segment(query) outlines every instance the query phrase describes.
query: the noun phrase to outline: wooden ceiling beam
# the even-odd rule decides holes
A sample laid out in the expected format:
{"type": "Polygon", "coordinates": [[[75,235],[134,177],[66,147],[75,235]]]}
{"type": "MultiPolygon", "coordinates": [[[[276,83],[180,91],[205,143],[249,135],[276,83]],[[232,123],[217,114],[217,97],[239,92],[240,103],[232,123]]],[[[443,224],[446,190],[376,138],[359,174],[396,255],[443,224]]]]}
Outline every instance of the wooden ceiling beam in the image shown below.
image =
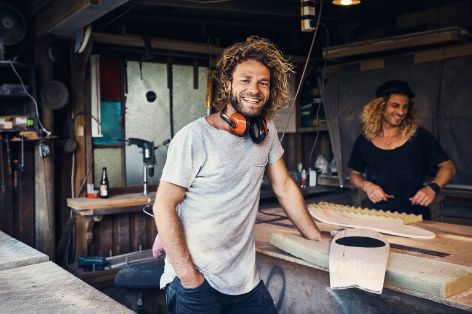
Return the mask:
{"type": "Polygon", "coordinates": [[[257,14],[291,17],[296,17],[300,16],[300,12],[299,1],[292,1],[286,0],[282,1],[266,0],[248,1],[250,0],[230,0],[222,2],[212,3],[200,3],[183,0],[162,0],[158,1],[152,0],[131,0],[136,4],[161,7],[162,6],[173,7],[197,10],[234,12],[245,13],[252,15],[259,15],[257,14]]]}
{"type": "Polygon", "coordinates": [[[74,32],[91,23],[95,20],[130,0],[68,0],[66,5],[63,0],[53,0],[44,7],[34,20],[35,36],[42,36],[51,33],[60,37],[72,37],[74,32]]]}
{"type": "MultiPolygon", "coordinates": [[[[204,54],[208,55],[209,54],[215,55],[222,52],[223,48],[208,44],[160,38],[150,38],[151,49],[167,50],[185,52],[204,54]]],[[[144,48],[144,41],[142,36],[136,35],[120,35],[104,33],[92,32],[92,38],[95,43],[133,47],[144,48]]]]}
{"type": "MultiPolygon", "coordinates": [[[[187,24],[197,24],[222,26],[234,26],[251,27],[257,29],[279,29],[277,30],[287,29],[288,24],[285,19],[281,22],[263,23],[260,21],[250,20],[234,19],[212,18],[177,16],[171,16],[155,15],[151,16],[143,14],[127,14],[120,20],[128,22],[145,22],[158,23],[162,22],[164,23],[187,24]]],[[[299,20],[293,20],[293,24],[298,28],[300,23],[299,20]]]]}
{"type": "MultiPolygon", "coordinates": [[[[150,39],[151,48],[169,51],[173,51],[197,54],[212,55],[219,55],[225,48],[209,44],[161,38],[154,37],[150,39]]],[[[144,41],[142,36],[136,35],[121,35],[105,33],[93,32],[91,36],[94,43],[127,47],[131,47],[144,48],[144,41]]],[[[302,56],[290,55],[286,55],[290,60],[296,63],[304,62],[306,58],[302,56]]]]}

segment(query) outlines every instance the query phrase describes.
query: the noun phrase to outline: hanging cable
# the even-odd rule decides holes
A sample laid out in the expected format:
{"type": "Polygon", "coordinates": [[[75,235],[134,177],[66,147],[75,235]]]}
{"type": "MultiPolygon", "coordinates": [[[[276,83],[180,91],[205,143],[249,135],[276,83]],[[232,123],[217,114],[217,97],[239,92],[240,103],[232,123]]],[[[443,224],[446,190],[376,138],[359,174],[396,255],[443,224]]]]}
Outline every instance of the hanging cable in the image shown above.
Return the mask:
{"type": "Polygon", "coordinates": [[[46,135],[46,136],[50,136],[52,133],[51,131],[47,130],[41,122],[39,114],[38,106],[37,102],[33,96],[28,92],[21,77],[17,71],[12,60],[8,60],[9,63],[13,71],[19,80],[23,89],[24,93],[31,99],[35,106],[35,111],[38,122],[39,125],[41,129],[46,135]]]}
{"type": "Polygon", "coordinates": [[[292,102],[287,120],[282,135],[280,139],[280,142],[282,142],[285,135],[286,130],[287,130],[291,115],[299,93],[304,79],[307,66],[311,56],[312,51],[317,35],[321,17],[322,13],[323,4],[323,0],[320,0],[320,6],[319,13],[315,28],[314,34],[312,40],[303,70],[300,79],[295,95],[292,102]]]}
{"type": "MultiPolygon", "coordinates": [[[[317,126],[315,140],[311,149],[307,163],[308,167],[310,168],[314,151],[315,148],[319,137],[320,129],[319,112],[322,105],[324,105],[324,101],[323,96],[325,85],[326,80],[327,60],[327,52],[326,52],[323,57],[324,60],[322,72],[321,84],[318,83],[320,90],[321,103],[318,106],[316,113],[317,126]]],[[[324,24],[319,25],[324,28],[326,35],[326,51],[329,47],[330,42],[329,39],[329,32],[327,26],[324,24]]]]}

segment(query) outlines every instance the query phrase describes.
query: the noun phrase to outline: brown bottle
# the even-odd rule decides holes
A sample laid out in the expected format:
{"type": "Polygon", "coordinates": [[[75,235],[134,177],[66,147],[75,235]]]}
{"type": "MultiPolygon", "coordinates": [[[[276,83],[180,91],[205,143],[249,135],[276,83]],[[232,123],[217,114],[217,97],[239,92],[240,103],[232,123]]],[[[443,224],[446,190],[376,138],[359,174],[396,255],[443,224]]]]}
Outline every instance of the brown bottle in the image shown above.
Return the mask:
{"type": "Polygon", "coordinates": [[[99,195],[101,198],[107,198],[109,195],[109,183],[107,175],[107,171],[106,167],[103,167],[102,170],[102,174],[100,182],[100,186],[99,195]]]}

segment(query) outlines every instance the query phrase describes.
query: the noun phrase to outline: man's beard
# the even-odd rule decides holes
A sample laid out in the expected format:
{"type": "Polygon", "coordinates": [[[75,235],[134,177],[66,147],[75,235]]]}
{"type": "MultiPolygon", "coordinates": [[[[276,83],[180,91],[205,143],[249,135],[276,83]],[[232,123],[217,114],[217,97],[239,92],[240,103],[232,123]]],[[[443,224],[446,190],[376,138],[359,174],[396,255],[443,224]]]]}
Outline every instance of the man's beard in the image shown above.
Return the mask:
{"type": "MultiPolygon", "coordinates": [[[[254,111],[248,112],[244,107],[239,101],[238,96],[233,94],[232,90],[231,92],[230,98],[231,104],[236,111],[247,117],[253,118],[261,115],[266,107],[268,103],[268,99],[266,99],[265,100],[263,95],[259,93],[253,94],[248,94],[250,93],[246,94],[249,95],[253,98],[262,99],[264,99],[264,103],[264,105],[260,107],[260,109],[256,111],[254,111]]],[[[242,99],[242,94],[241,97],[242,99]]]]}

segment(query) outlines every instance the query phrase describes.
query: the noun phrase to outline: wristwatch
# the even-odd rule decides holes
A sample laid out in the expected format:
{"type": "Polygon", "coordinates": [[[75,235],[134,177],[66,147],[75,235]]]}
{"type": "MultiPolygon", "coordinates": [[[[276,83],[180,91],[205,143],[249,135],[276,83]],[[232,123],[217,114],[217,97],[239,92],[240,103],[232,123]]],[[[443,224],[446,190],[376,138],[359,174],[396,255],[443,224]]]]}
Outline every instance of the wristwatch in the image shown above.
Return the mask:
{"type": "Polygon", "coordinates": [[[429,183],[428,185],[436,194],[437,196],[440,193],[441,187],[437,184],[433,182],[429,183]]]}

